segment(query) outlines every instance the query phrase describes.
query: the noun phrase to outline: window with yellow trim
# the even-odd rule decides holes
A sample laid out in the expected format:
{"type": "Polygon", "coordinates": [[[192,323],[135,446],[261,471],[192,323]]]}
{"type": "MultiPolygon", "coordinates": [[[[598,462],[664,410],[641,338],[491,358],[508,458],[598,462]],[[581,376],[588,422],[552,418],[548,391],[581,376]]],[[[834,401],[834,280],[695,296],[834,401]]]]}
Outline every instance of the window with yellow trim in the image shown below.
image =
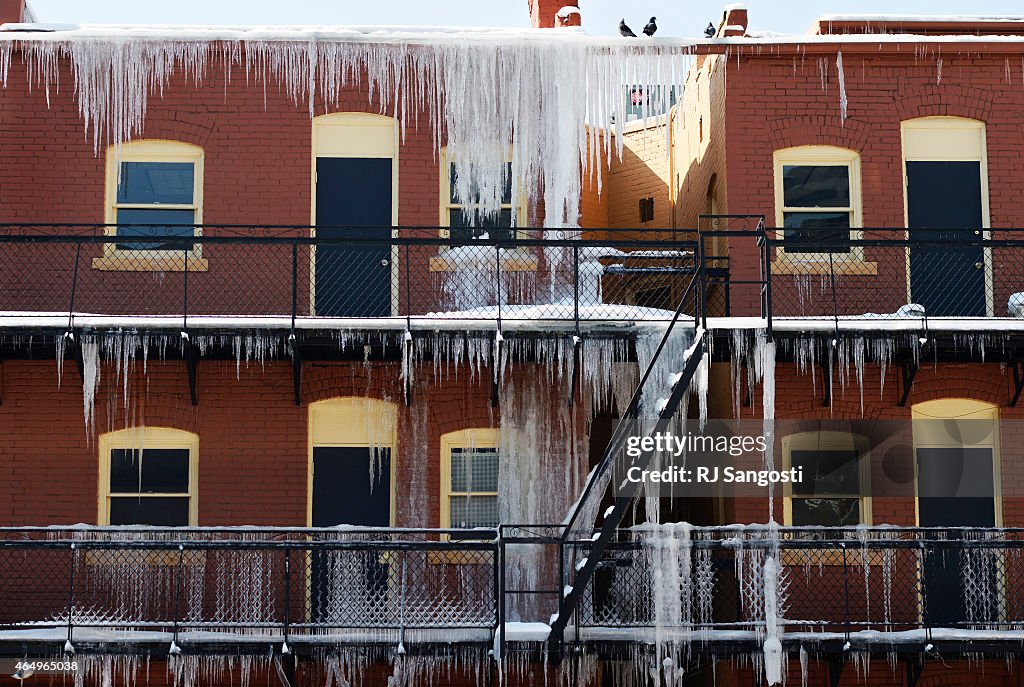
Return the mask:
{"type": "Polygon", "coordinates": [[[500,459],[496,430],[481,429],[456,432],[444,435],[442,439],[442,505],[441,522],[443,528],[466,529],[495,527],[500,523],[498,489],[500,459]]]}
{"type": "Polygon", "coordinates": [[[785,504],[785,523],[792,526],[853,526],[871,523],[870,482],[870,466],[866,440],[856,435],[839,432],[809,432],[783,437],[783,450],[786,469],[797,468],[802,470],[802,481],[787,485],[785,504]]]}
{"type": "Polygon", "coordinates": [[[806,146],[776,151],[774,155],[776,198],[776,226],[783,229],[784,253],[797,259],[808,260],[828,260],[830,254],[848,256],[853,252],[860,260],[859,249],[851,250],[850,240],[858,238],[859,233],[854,230],[861,227],[860,158],[856,151],[830,146],[806,146]]]}
{"type": "Polygon", "coordinates": [[[124,144],[120,151],[108,150],[106,175],[106,220],[109,235],[135,239],[144,239],[107,244],[105,260],[94,262],[94,267],[101,269],[142,270],[150,269],[184,270],[186,255],[189,260],[189,269],[205,268],[195,262],[200,260],[200,246],[192,240],[200,233],[197,227],[202,221],[203,149],[189,144],[171,141],[138,141],[124,144]]]}
{"type": "Polygon", "coordinates": [[[99,445],[100,473],[100,503],[99,522],[103,525],[144,525],[174,527],[196,525],[197,507],[195,494],[198,453],[198,437],[193,433],[167,428],[136,428],[101,435],[99,445]]]}
{"type": "Polygon", "coordinates": [[[512,240],[518,237],[517,227],[521,226],[527,215],[525,196],[519,191],[514,179],[511,162],[507,162],[503,175],[503,185],[500,212],[493,215],[484,214],[479,211],[479,203],[460,203],[456,196],[456,183],[460,171],[457,164],[446,153],[442,155],[441,224],[447,228],[449,238],[458,241],[482,238],[488,238],[498,240],[512,240]],[[513,221],[513,208],[515,212],[515,221],[513,221]]]}

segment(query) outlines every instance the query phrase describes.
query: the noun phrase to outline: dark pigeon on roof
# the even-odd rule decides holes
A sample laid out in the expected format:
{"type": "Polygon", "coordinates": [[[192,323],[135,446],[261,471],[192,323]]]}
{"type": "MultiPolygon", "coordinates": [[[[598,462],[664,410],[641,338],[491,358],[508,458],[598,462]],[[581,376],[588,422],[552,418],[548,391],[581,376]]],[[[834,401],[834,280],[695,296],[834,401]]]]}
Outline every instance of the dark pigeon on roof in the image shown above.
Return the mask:
{"type": "Polygon", "coordinates": [[[642,31],[646,36],[651,37],[657,32],[658,28],[656,21],[656,17],[651,17],[649,22],[642,31]]]}
{"type": "Polygon", "coordinates": [[[704,33],[707,38],[713,38],[717,35],[717,30],[713,23],[709,22],[709,23],[704,33]]]}
{"type": "Polygon", "coordinates": [[[624,18],[620,21],[619,28],[619,32],[622,37],[636,37],[636,35],[625,22],[624,18]]]}

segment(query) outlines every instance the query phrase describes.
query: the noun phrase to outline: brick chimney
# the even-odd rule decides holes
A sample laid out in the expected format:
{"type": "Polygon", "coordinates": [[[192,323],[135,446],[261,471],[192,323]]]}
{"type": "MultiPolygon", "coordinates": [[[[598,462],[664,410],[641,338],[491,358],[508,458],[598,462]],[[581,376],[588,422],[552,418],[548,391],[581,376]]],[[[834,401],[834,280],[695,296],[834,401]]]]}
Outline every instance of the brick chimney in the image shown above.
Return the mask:
{"type": "Polygon", "coordinates": [[[738,4],[726,6],[723,22],[723,26],[720,35],[728,37],[746,36],[748,25],[749,20],[747,7],[738,4]]]}
{"type": "Polygon", "coordinates": [[[25,21],[26,11],[26,0],[0,0],[0,24],[9,23],[21,23],[25,21]]]}
{"type": "Polygon", "coordinates": [[[581,25],[581,18],[578,8],[578,0],[527,0],[531,17],[531,24],[533,28],[550,28],[581,25]]]}

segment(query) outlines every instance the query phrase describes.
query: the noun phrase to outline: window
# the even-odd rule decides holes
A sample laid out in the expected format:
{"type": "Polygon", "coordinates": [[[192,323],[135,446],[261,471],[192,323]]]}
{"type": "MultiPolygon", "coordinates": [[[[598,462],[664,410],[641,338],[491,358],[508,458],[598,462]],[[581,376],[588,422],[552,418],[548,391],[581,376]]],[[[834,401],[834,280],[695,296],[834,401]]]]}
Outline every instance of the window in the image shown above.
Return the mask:
{"type": "Polygon", "coordinates": [[[441,523],[443,528],[467,529],[496,527],[500,521],[498,498],[499,455],[496,430],[466,430],[444,435],[442,439],[442,504],[441,523]]]}
{"type": "Polygon", "coordinates": [[[853,526],[871,523],[869,491],[869,464],[866,444],[860,437],[837,432],[813,432],[786,437],[782,442],[787,467],[803,469],[803,481],[789,486],[786,501],[786,524],[794,526],[853,526]]]}
{"type": "Polygon", "coordinates": [[[813,260],[816,254],[842,253],[850,254],[851,229],[860,227],[860,180],[859,155],[854,151],[828,146],[812,146],[777,151],[775,155],[777,226],[783,228],[785,254],[813,260]]]}
{"type": "Polygon", "coordinates": [[[194,525],[196,521],[195,485],[198,451],[198,436],[187,432],[162,428],[139,428],[104,434],[100,440],[100,504],[99,523],[105,525],[143,525],[176,527],[194,525]]]}
{"type": "Polygon", "coordinates": [[[512,218],[514,206],[516,211],[517,220],[521,222],[526,216],[525,199],[514,191],[511,162],[506,164],[500,211],[497,215],[490,216],[481,214],[472,202],[467,205],[457,202],[455,190],[458,171],[457,164],[445,160],[444,166],[448,171],[447,175],[442,175],[442,224],[448,228],[448,237],[456,241],[462,241],[478,238],[486,238],[509,241],[517,237],[512,218]]]}
{"type": "Polygon", "coordinates": [[[101,269],[180,271],[184,269],[187,254],[189,271],[206,269],[200,258],[200,247],[191,240],[198,234],[197,226],[202,220],[203,150],[188,144],[166,141],[142,141],[124,144],[119,156],[113,149],[108,150],[107,173],[107,202],[106,219],[108,234],[120,237],[146,237],[154,240],[107,244],[104,259],[94,261],[94,267],[101,269]]]}

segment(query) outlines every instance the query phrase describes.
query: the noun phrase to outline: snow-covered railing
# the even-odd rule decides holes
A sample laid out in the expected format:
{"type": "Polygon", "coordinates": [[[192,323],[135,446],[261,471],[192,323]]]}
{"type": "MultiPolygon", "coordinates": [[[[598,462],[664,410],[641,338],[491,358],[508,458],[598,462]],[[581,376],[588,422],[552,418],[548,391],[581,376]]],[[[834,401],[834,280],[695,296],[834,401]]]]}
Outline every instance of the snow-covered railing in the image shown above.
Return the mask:
{"type": "MultiPolygon", "coordinates": [[[[641,525],[621,531],[619,540],[604,550],[593,582],[585,595],[566,638],[585,640],[652,641],[674,644],[722,640],[760,642],[766,634],[766,561],[775,560],[775,608],[779,633],[788,651],[814,642],[916,644],[918,652],[931,635],[954,640],[980,631],[996,642],[1004,631],[1006,640],[1019,643],[1024,624],[1024,529],[860,527],[785,528],[771,524],[701,528],[685,524],[641,525]]],[[[571,543],[567,561],[589,556],[594,542],[581,538],[571,543]]]]}
{"type": "Polygon", "coordinates": [[[0,644],[13,641],[62,646],[142,643],[164,652],[195,645],[250,645],[287,654],[291,648],[333,644],[489,643],[497,620],[497,533],[492,530],[416,530],[351,528],[309,529],[213,528],[96,528],[83,526],[72,528],[0,529],[0,644]]]}
{"type": "Polygon", "coordinates": [[[553,233],[523,229],[515,237],[442,227],[306,227],[235,226],[165,227],[74,225],[0,225],[0,327],[167,327],[295,329],[322,320],[372,320],[383,328],[409,329],[416,324],[469,321],[562,323],[662,321],[671,319],[676,300],[696,272],[695,234],[669,230],[602,230],[571,238],[554,238],[553,233]]]}

